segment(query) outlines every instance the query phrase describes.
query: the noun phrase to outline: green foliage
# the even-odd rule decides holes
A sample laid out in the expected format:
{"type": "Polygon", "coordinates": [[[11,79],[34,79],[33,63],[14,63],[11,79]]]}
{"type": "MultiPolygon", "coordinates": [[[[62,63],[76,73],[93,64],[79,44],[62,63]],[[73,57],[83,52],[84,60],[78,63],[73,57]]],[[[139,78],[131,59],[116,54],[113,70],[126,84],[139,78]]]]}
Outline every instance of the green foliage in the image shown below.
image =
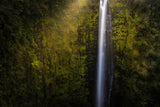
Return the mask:
{"type": "Polygon", "coordinates": [[[156,0],[153,2],[149,0],[144,1],[142,0],[137,0],[129,1],[131,0],[117,1],[113,0],[111,6],[112,4],[113,22],[113,38],[114,42],[115,62],[115,74],[114,78],[115,78],[112,96],[112,106],[125,107],[155,107],[160,106],[158,101],[159,91],[156,91],[160,89],[158,84],[160,80],[159,78],[159,73],[157,69],[159,62],[158,47],[156,49],[159,40],[156,40],[156,38],[159,33],[158,27],[159,21],[158,23],[159,15],[153,18],[153,14],[157,15],[159,13],[153,9],[160,7],[158,6],[158,0],[156,0]]]}
{"type": "Polygon", "coordinates": [[[93,30],[97,29],[98,17],[96,1],[88,2],[85,0],[80,1],[64,0],[42,0],[38,1],[34,0],[1,0],[0,3],[0,59],[0,106],[5,107],[13,107],[11,106],[20,107],[18,106],[29,107],[35,106],[42,107],[48,107],[52,106],[57,107],[80,107],[91,106],[88,96],[90,90],[88,86],[88,80],[86,79],[88,76],[88,63],[94,63],[93,60],[87,59],[96,57],[86,52],[93,52],[96,46],[95,42],[97,37],[93,30]],[[91,8],[96,7],[96,12],[91,8]],[[90,47],[94,45],[94,48],[90,47]]]}

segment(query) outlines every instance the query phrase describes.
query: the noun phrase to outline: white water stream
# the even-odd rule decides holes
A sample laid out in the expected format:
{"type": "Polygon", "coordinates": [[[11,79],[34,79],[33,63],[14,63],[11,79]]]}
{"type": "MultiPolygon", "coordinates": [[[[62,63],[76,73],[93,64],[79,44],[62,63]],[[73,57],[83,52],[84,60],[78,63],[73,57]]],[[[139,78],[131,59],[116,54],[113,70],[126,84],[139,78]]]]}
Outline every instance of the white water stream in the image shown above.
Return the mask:
{"type": "Polygon", "coordinates": [[[110,99],[112,87],[113,77],[113,63],[112,46],[112,32],[111,19],[111,15],[109,7],[109,0],[100,0],[99,11],[99,37],[98,50],[97,73],[97,88],[96,103],[96,107],[109,107],[110,103],[110,99]]]}

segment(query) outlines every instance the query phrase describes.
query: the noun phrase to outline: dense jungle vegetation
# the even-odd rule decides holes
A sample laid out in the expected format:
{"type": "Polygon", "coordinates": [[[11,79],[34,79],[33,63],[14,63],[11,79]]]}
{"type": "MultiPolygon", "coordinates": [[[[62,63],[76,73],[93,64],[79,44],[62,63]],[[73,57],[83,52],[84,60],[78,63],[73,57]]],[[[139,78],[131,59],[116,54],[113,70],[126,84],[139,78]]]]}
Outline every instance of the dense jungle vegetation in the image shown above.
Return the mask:
{"type": "MultiPolygon", "coordinates": [[[[97,53],[98,31],[99,0],[0,0],[0,106],[3,107],[92,107],[96,104],[94,100],[95,96],[96,70],[97,53]]],[[[110,0],[110,4],[112,12],[112,23],[114,47],[114,77],[113,88],[111,98],[111,107],[160,107],[160,36],[160,0],[110,0]]]]}

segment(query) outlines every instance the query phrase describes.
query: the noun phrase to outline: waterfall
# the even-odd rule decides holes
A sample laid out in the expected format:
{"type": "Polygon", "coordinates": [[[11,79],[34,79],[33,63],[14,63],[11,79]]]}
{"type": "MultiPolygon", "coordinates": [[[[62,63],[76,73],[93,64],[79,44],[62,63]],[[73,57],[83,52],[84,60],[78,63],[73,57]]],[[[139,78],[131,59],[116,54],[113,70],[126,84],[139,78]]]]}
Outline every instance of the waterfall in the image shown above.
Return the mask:
{"type": "Polygon", "coordinates": [[[110,105],[110,99],[112,87],[113,79],[113,65],[112,42],[112,33],[111,16],[111,12],[109,6],[109,0],[100,0],[99,11],[99,29],[98,51],[97,68],[97,80],[96,103],[96,107],[109,107],[110,105]]]}

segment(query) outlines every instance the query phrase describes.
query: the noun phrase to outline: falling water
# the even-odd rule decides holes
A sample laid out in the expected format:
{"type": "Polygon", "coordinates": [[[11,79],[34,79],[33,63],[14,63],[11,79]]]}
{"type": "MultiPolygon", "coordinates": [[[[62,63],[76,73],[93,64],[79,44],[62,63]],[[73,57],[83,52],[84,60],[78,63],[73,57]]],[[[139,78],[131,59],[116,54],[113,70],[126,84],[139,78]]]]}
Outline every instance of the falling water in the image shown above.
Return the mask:
{"type": "Polygon", "coordinates": [[[112,87],[113,77],[113,65],[112,42],[112,33],[111,18],[111,14],[109,6],[109,0],[100,0],[99,13],[99,37],[98,50],[97,73],[97,88],[96,103],[96,107],[109,107],[110,105],[110,99],[112,87]]]}

